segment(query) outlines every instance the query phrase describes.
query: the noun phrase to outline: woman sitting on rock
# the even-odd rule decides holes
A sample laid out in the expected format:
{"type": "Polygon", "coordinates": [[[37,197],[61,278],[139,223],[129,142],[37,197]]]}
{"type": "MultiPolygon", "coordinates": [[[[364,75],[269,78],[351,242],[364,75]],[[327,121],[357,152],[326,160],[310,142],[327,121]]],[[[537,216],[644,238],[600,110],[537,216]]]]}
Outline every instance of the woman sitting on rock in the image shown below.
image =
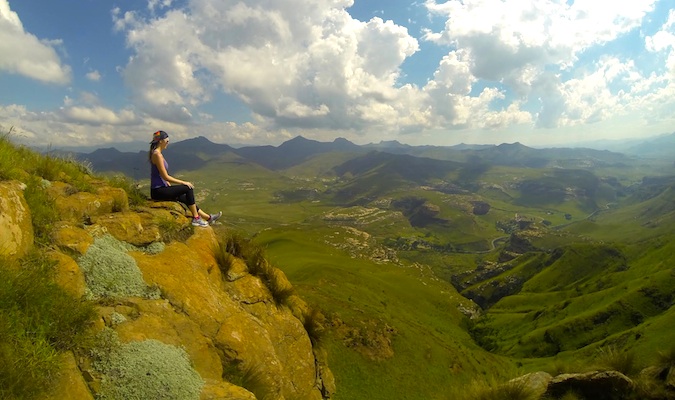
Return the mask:
{"type": "Polygon", "coordinates": [[[168,174],[168,164],[161,152],[167,148],[169,141],[169,137],[167,133],[163,131],[158,131],[153,134],[153,138],[150,144],[149,157],[151,164],[151,197],[153,200],[168,201],[178,201],[186,205],[192,214],[192,226],[206,227],[213,223],[222,216],[222,211],[215,214],[208,214],[201,210],[196,206],[194,194],[194,185],[190,182],[183,181],[173,177],[168,174]]]}

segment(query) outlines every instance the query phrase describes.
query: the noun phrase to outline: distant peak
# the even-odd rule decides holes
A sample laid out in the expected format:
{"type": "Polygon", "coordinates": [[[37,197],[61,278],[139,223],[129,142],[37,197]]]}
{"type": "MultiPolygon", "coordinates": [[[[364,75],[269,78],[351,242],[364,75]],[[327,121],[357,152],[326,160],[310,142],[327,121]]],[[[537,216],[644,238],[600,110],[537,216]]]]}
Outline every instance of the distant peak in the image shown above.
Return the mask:
{"type": "Polygon", "coordinates": [[[209,139],[203,136],[199,136],[191,138],[190,138],[183,141],[183,142],[190,143],[212,143],[209,139]]]}

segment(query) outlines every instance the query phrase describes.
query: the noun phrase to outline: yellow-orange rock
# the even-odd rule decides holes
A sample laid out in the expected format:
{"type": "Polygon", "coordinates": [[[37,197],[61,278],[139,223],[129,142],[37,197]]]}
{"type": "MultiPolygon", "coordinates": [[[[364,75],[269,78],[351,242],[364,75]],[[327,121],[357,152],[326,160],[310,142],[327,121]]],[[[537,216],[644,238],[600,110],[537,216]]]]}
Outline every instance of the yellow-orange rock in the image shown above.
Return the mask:
{"type": "MultiPolygon", "coordinates": [[[[121,313],[127,319],[115,327],[121,341],[126,342],[154,339],[164,343],[184,348],[194,364],[195,369],[203,379],[221,379],[223,370],[221,360],[213,343],[210,339],[203,335],[198,325],[190,320],[187,316],[176,311],[167,300],[153,300],[131,299],[131,303],[136,306],[128,313],[121,313]]],[[[116,307],[115,312],[123,311],[116,307]]]]}
{"type": "Polygon", "coordinates": [[[86,192],[79,192],[69,196],[63,197],[55,197],[55,203],[56,207],[63,220],[68,220],[79,223],[87,222],[93,217],[112,213],[115,208],[115,201],[113,197],[104,195],[99,195],[86,192]]]}
{"type": "MultiPolygon", "coordinates": [[[[255,371],[260,376],[266,395],[277,400],[288,399],[321,399],[321,392],[316,386],[317,375],[311,343],[300,321],[285,307],[278,307],[274,302],[268,288],[256,277],[247,275],[231,283],[223,281],[221,273],[212,253],[216,240],[211,228],[199,228],[186,243],[170,243],[162,253],[154,255],[132,252],[133,256],[142,272],[147,283],[159,285],[163,295],[175,309],[182,310],[200,329],[203,335],[210,339],[223,358],[223,363],[233,363],[241,369],[255,371]]],[[[148,323],[159,329],[159,322],[148,319],[148,323]]],[[[123,323],[117,329],[123,329],[123,323]]]]}
{"type": "Polygon", "coordinates": [[[57,262],[55,277],[56,283],[78,299],[84,295],[86,286],[84,274],[76,262],[70,257],[62,253],[55,251],[49,253],[49,256],[57,262]]]}
{"type": "Polygon", "coordinates": [[[205,380],[205,385],[200,396],[200,400],[256,400],[256,396],[254,394],[243,388],[224,381],[216,380],[209,380],[205,380]]]}
{"type": "Polygon", "coordinates": [[[78,253],[83,256],[89,247],[93,243],[93,239],[89,233],[85,230],[65,222],[61,222],[55,226],[51,236],[53,241],[53,244],[64,250],[69,249],[78,253]]]}
{"type": "Polygon", "coordinates": [[[59,356],[61,368],[58,376],[54,384],[48,394],[40,398],[40,400],[62,400],[66,399],[73,400],[93,400],[93,397],[89,390],[87,385],[82,376],[79,369],[75,358],[72,352],[65,352],[59,356]]]}
{"type": "Polygon", "coordinates": [[[9,181],[5,182],[0,182],[0,255],[12,258],[19,258],[26,254],[33,244],[34,240],[34,236],[32,224],[31,214],[23,195],[23,191],[26,187],[22,183],[15,181],[9,181]]]}
{"type": "Polygon", "coordinates": [[[164,297],[169,300],[173,306],[182,309],[198,324],[206,335],[213,336],[218,330],[223,320],[222,309],[223,305],[235,303],[220,288],[220,271],[213,256],[209,250],[208,244],[215,242],[215,237],[211,228],[200,228],[191,239],[185,243],[175,242],[168,245],[164,251],[156,255],[149,255],[138,252],[131,253],[143,274],[145,281],[149,284],[157,284],[161,289],[164,297]]]}
{"type": "Polygon", "coordinates": [[[113,199],[113,211],[117,212],[126,211],[129,209],[129,202],[127,193],[123,189],[119,188],[112,187],[106,186],[101,186],[97,191],[97,195],[104,197],[108,197],[113,199]]]}
{"type": "Polygon", "coordinates": [[[105,228],[107,232],[117,239],[124,242],[137,246],[145,246],[161,239],[158,227],[153,225],[147,226],[143,226],[140,215],[137,213],[128,211],[103,215],[92,219],[92,222],[105,228]]]}

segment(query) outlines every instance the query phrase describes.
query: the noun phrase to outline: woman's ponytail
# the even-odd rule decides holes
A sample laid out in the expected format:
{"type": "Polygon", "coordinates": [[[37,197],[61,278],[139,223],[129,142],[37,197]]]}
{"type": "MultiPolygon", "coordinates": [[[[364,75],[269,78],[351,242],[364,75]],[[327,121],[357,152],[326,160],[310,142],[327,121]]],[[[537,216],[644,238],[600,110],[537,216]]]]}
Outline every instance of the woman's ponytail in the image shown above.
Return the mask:
{"type": "Polygon", "coordinates": [[[148,154],[148,160],[151,164],[152,162],[152,155],[155,149],[159,146],[159,142],[154,142],[150,144],[150,148],[148,154]]]}

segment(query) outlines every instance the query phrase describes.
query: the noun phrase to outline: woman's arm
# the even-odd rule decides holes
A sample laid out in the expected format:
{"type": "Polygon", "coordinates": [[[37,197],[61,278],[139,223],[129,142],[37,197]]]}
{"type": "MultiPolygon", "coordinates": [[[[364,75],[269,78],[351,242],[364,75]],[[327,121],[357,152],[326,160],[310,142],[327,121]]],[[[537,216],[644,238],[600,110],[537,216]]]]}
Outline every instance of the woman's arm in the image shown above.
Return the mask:
{"type": "Polygon", "coordinates": [[[169,175],[164,165],[164,160],[163,155],[159,152],[154,152],[152,155],[152,160],[153,164],[157,167],[160,175],[164,180],[170,183],[174,183],[179,184],[186,185],[191,188],[193,188],[192,182],[183,181],[179,179],[173,177],[169,175]]]}

